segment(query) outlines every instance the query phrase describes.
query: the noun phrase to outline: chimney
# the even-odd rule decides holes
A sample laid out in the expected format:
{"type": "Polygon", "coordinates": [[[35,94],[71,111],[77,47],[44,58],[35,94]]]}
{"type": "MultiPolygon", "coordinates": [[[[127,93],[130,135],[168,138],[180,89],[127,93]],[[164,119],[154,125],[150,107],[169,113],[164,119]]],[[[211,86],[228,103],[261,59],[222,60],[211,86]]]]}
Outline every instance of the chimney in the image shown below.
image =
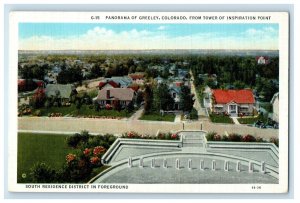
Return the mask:
{"type": "Polygon", "coordinates": [[[106,94],[107,99],[111,98],[110,97],[110,90],[108,88],[106,94]]]}

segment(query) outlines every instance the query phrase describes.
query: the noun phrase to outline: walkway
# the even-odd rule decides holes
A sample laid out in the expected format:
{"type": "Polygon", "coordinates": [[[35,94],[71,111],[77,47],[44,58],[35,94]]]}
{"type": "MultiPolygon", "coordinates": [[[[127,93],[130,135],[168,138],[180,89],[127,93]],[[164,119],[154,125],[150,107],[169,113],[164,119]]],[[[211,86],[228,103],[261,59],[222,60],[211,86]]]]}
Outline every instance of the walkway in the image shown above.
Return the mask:
{"type": "Polygon", "coordinates": [[[236,125],[241,125],[238,120],[237,117],[231,117],[233,121],[236,125]]]}
{"type": "Polygon", "coordinates": [[[174,122],[176,123],[180,123],[181,121],[181,116],[183,115],[179,114],[176,114],[175,117],[174,122]]]}

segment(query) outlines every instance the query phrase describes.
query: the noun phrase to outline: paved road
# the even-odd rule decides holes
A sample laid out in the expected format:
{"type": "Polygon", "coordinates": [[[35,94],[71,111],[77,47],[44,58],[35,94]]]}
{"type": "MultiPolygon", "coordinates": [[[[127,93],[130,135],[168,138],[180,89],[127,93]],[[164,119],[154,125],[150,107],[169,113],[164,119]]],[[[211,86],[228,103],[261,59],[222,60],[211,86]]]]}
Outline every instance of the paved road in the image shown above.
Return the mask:
{"type": "Polygon", "coordinates": [[[194,81],[194,77],[191,71],[190,70],[191,80],[192,80],[191,83],[191,91],[193,95],[194,93],[195,97],[194,107],[198,112],[198,116],[207,116],[204,108],[202,108],[198,97],[197,96],[196,89],[193,82],[194,81]]]}
{"type": "MultiPolygon", "coordinates": [[[[144,134],[155,135],[158,130],[162,132],[171,132],[182,130],[183,125],[182,122],[178,123],[172,122],[149,121],[137,120],[124,120],[102,119],[80,118],[72,118],[60,117],[56,118],[42,117],[18,117],[18,129],[28,131],[54,131],[75,132],[79,132],[83,130],[87,130],[92,133],[110,133],[119,134],[130,131],[135,131],[144,134]]],[[[230,133],[249,134],[267,139],[274,137],[278,137],[278,130],[274,129],[261,129],[242,125],[226,124],[220,124],[212,123],[206,120],[201,121],[189,122],[184,122],[185,130],[200,130],[201,122],[203,125],[203,130],[208,131],[214,131],[222,135],[225,131],[230,134],[230,133]]]]}

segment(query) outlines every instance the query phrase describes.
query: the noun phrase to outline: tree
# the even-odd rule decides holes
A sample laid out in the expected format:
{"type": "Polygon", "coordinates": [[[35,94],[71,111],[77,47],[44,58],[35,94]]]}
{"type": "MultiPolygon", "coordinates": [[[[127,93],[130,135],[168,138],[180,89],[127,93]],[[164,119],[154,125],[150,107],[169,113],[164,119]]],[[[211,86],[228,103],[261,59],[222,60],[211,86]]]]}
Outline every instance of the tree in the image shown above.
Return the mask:
{"type": "Polygon", "coordinates": [[[194,103],[195,99],[194,101],[194,96],[195,95],[191,94],[191,89],[188,87],[184,85],[182,87],[181,85],[180,100],[180,104],[179,104],[181,109],[184,111],[186,111],[190,112],[192,110],[194,103]]]}
{"type": "Polygon", "coordinates": [[[35,92],[32,98],[32,105],[34,108],[38,108],[43,107],[46,100],[46,97],[45,92],[43,88],[38,88],[35,92]]]}
{"type": "Polygon", "coordinates": [[[143,99],[143,92],[142,91],[138,91],[137,94],[135,101],[136,105],[138,106],[142,103],[143,99]]]}
{"type": "Polygon", "coordinates": [[[144,95],[144,99],[145,103],[144,107],[145,113],[148,113],[151,109],[152,108],[153,96],[152,91],[149,85],[147,85],[145,86],[144,95]]]}
{"type": "Polygon", "coordinates": [[[174,100],[169,92],[169,89],[167,84],[163,83],[154,88],[153,95],[153,108],[157,110],[169,110],[173,108],[174,104],[174,100]]]}
{"type": "Polygon", "coordinates": [[[134,105],[132,101],[126,106],[126,110],[129,114],[130,113],[134,111],[134,105]]]}
{"type": "Polygon", "coordinates": [[[60,84],[65,84],[77,82],[81,82],[83,78],[81,68],[79,66],[75,66],[75,67],[63,70],[58,74],[57,78],[57,82],[60,84]]]}
{"type": "Polygon", "coordinates": [[[91,69],[91,77],[94,78],[100,77],[104,75],[105,73],[105,71],[101,68],[99,63],[96,63],[91,69]]]}
{"type": "Polygon", "coordinates": [[[99,112],[100,108],[98,103],[95,99],[94,104],[95,111],[99,112]]]}
{"type": "Polygon", "coordinates": [[[82,99],[79,97],[77,97],[76,102],[76,106],[77,112],[79,115],[79,112],[82,106],[82,99]]]}

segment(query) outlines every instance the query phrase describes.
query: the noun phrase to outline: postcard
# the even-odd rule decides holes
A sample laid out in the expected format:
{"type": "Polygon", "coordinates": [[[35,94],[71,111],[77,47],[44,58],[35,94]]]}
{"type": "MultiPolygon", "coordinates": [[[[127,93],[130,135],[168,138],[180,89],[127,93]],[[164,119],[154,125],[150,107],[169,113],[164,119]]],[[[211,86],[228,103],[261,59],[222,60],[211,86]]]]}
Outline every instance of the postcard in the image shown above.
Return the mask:
{"type": "Polygon", "coordinates": [[[8,179],[10,192],[96,192],[143,193],[288,193],[288,109],[289,35],[289,12],[22,12],[10,12],[9,29],[9,122],[9,169],[8,179]]]}

